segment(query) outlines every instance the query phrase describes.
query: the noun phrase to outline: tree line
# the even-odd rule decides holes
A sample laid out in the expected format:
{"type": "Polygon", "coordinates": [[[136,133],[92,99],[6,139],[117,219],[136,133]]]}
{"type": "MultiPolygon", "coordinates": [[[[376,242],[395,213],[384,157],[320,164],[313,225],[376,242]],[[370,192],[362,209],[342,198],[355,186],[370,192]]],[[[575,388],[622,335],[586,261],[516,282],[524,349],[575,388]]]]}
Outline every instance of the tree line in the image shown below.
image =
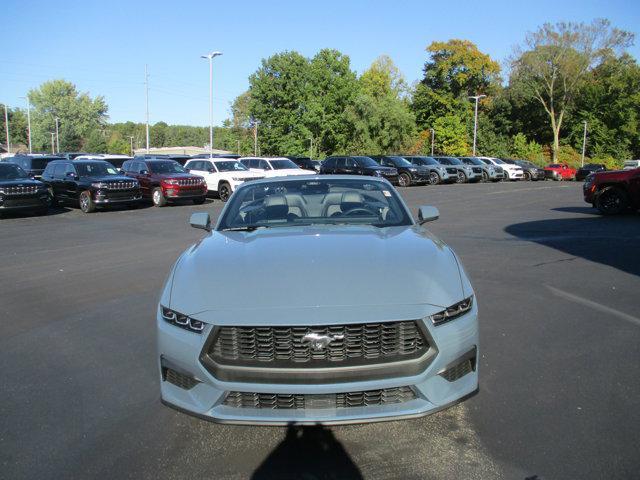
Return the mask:
{"type": "MultiPolygon", "coordinates": [[[[294,51],[279,52],[264,60],[249,78],[249,89],[233,101],[228,119],[214,131],[214,147],[244,154],[253,153],[256,131],[261,155],[312,155],[319,158],[332,154],[430,153],[465,155],[471,154],[474,123],[474,96],[482,96],[478,103],[477,152],[482,155],[523,158],[543,164],[551,160],[575,164],[580,161],[585,121],[587,125],[586,157],[615,166],[625,159],[640,157],[640,66],[625,50],[633,43],[633,34],[614,28],[607,20],[599,19],[588,24],[567,22],[546,24],[529,34],[502,66],[468,40],[453,39],[428,45],[422,79],[410,86],[389,56],[380,56],[360,76],[351,68],[349,56],[336,50],[324,49],[309,59],[294,51]]],[[[60,149],[129,153],[131,140],[137,148],[145,144],[145,124],[131,122],[108,124],[105,98],[79,93],[72,83],[54,79],[29,92],[34,149],[46,151],[51,145],[50,134],[55,128],[55,117],[60,118],[60,149]]],[[[204,146],[208,141],[208,128],[174,125],[158,122],[150,127],[150,146],[204,146]]],[[[9,112],[13,143],[26,143],[26,110],[17,108],[9,112]]]]}

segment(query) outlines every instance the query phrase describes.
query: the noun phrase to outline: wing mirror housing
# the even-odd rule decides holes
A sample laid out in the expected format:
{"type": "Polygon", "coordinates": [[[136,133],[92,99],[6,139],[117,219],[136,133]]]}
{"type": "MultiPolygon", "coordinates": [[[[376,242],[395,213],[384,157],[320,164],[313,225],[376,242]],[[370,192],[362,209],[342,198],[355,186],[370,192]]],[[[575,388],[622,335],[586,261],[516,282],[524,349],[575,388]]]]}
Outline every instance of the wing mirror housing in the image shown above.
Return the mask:
{"type": "Polygon", "coordinates": [[[190,225],[194,228],[198,229],[202,229],[206,231],[211,231],[211,222],[209,214],[205,212],[198,212],[192,214],[190,218],[190,225]]]}
{"type": "Polygon", "coordinates": [[[144,175],[148,175],[149,171],[148,173],[148,170],[142,170],[141,169],[140,174],[144,175]]]}
{"type": "Polygon", "coordinates": [[[429,222],[439,219],[439,211],[436,207],[430,206],[421,206],[418,210],[418,218],[419,224],[423,224],[429,222]]]}

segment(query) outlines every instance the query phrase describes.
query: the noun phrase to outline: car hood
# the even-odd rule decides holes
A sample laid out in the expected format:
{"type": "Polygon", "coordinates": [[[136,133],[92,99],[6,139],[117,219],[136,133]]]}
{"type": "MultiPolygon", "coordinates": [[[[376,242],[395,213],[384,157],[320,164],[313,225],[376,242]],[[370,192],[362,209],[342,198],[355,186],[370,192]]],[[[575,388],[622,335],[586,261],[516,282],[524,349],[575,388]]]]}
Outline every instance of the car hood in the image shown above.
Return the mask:
{"type": "Polygon", "coordinates": [[[94,176],[81,176],[81,180],[85,181],[98,182],[124,182],[122,181],[130,182],[136,179],[123,175],[96,175],[94,176]]]}
{"type": "Polygon", "coordinates": [[[43,183],[37,180],[34,180],[30,178],[21,178],[23,179],[18,179],[4,180],[0,179],[0,187],[28,186],[37,186],[44,185],[43,183]]]}
{"type": "Polygon", "coordinates": [[[239,171],[232,171],[220,172],[220,173],[238,178],[264,178],[264,174],[261,175],[256,172],[247,170],[248,171],[241,170],[237,170],[239,171]]]}
{"type": "Polygon", "coordinates": [[[163,297],[172,309],[212,323],[254,322],[267,321],[288,324],[305,320],[330,323],[419,318],[419,312],[435,312],[464,299],[465,284],[456,257],[448,246],[420,226],[390,227],[381,229],[367,226],[321,226],[316,228],[304,227],[278,228],[248,232],[214,232],[185,252],[176,264],[171,282],[163,297]]]}

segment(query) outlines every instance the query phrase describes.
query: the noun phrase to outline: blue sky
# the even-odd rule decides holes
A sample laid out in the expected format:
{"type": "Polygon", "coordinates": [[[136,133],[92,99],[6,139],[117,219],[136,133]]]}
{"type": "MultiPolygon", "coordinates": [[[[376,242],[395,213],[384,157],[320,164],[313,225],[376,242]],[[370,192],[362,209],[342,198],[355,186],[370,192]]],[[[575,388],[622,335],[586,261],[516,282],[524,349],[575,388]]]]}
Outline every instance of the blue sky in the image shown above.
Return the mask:
{"type": "MultiPolygon", "coordinates": [[[[148,64],[150,76],[150,122],[164,121],[171,124],[208,125],[208,65],[199,55],[218,49],[225,54],[214,60],[214,123],[219,124],[229,116],[229,103],[248,87],[248,76],[259,67],[261,59],[284,50],[296,50],[311,57],[322,48],[335,48],[350,56],[353,69],[360,73],[380,54],[390,55],[410,83],[420,78],[422,66],[427,58],[424,48],[434,40],[443,41],[453,38],[469,39],[501,63],[528,32],[547,21],[588,21],[598,17],[609,18],[616,27],[639,33],[640,0],[529,1],[505,0],[465,1],[326,1],[310,3],[289,1],[138,1],[123,2],[110,0],[74,2],[57,1],[4,0],[0,6],[3,23],[0,56],[0,103],[24,107],[21,96],[48,79],[63,78],[76,84],[79,90],[106,97],[111,121],[144,121],[144,64],[148,64]]],[[[638,59],[640,52],[640,38],[630,51],[638,59]]]]}

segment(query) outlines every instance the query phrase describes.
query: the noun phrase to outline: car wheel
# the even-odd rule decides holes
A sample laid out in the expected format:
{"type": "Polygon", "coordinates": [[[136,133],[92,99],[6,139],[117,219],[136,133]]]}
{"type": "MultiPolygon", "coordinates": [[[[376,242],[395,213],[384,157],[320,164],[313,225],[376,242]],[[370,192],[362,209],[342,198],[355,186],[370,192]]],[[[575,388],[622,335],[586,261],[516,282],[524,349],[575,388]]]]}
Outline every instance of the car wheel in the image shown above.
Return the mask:
{"type": "Polygon", "coordinates": [[[528,172],[524,172],[524,175],[523,180],[527,181],[531,181],[532,179],[531,173],[527,171],[528,172]]]}
{"type": "Polygon", "coordinates": [[[227,202],[230,197],[232,193],[231,187],[228,183],[224,182],[219,185],[218,191],[218,195],[221,201],[223,202],[227,202]]]}
{"type": "Polygon", "coordinates": [[[79,205],[82,212],[87,213],[91,213],[95,211],[95,205],[91,195],[91,191],[84,191],[80,194],[79,201],[79,205]]]}
{"type": "Polygon", "coordinates": [[[406,187],[410,186],[411,182],[411,179],[409,175],[405,173],[400,173],[398,177],[398,182],[400,187],[406,187]]]}
{"type": "Polygon", "coordinates": [[[613,215],[621,213],[629,207],[629,201],[626,193],[621,189],[614,187],[606,187],[599,193],[595,203],[596,208],[605,215],[613,215]]]}
{"type": "Polygon", "coordinates": [[[161,188],[157,187],[153,190],[152,195],[152,201],[154,206],[158,207],[162,207],[166,205],[167,203],[166,197],[164,195],[161,188]]]}
{"type": "Polygon", "coordinates": [[[204,203],[206,200],[206,196],[203,197],[194,199],[193,198],[193,203],[197,205],[199,205],[204,204],[204,203]]]}
{"type": "Polygon", "coordinates": [[[438,173],[434,171],[431,171],[429,175],[429,184],[432,185],[436,185],[440,183],[441,181],[441,179],[438,173]]]}
{"type": "Polygon", "coordinates": [[[482,178],[481,180],[484,184],[485,183],[489,181],[489,176],[487,172],[483,170],[482,173],[482,178]]]}
{"type": "Polygon", "coordinates": [[[461,171],[459,171],[457,175],[457,183],[466,183],[467,181],[467,177],[465,173],[461,171]]]}
{"type": "Polygon", "coordinates": [[[504,174],[503,172],[503,176],[502,180],[505,182],[510,181],[509,175],[508,175],[505,170],[504,174]]]}

